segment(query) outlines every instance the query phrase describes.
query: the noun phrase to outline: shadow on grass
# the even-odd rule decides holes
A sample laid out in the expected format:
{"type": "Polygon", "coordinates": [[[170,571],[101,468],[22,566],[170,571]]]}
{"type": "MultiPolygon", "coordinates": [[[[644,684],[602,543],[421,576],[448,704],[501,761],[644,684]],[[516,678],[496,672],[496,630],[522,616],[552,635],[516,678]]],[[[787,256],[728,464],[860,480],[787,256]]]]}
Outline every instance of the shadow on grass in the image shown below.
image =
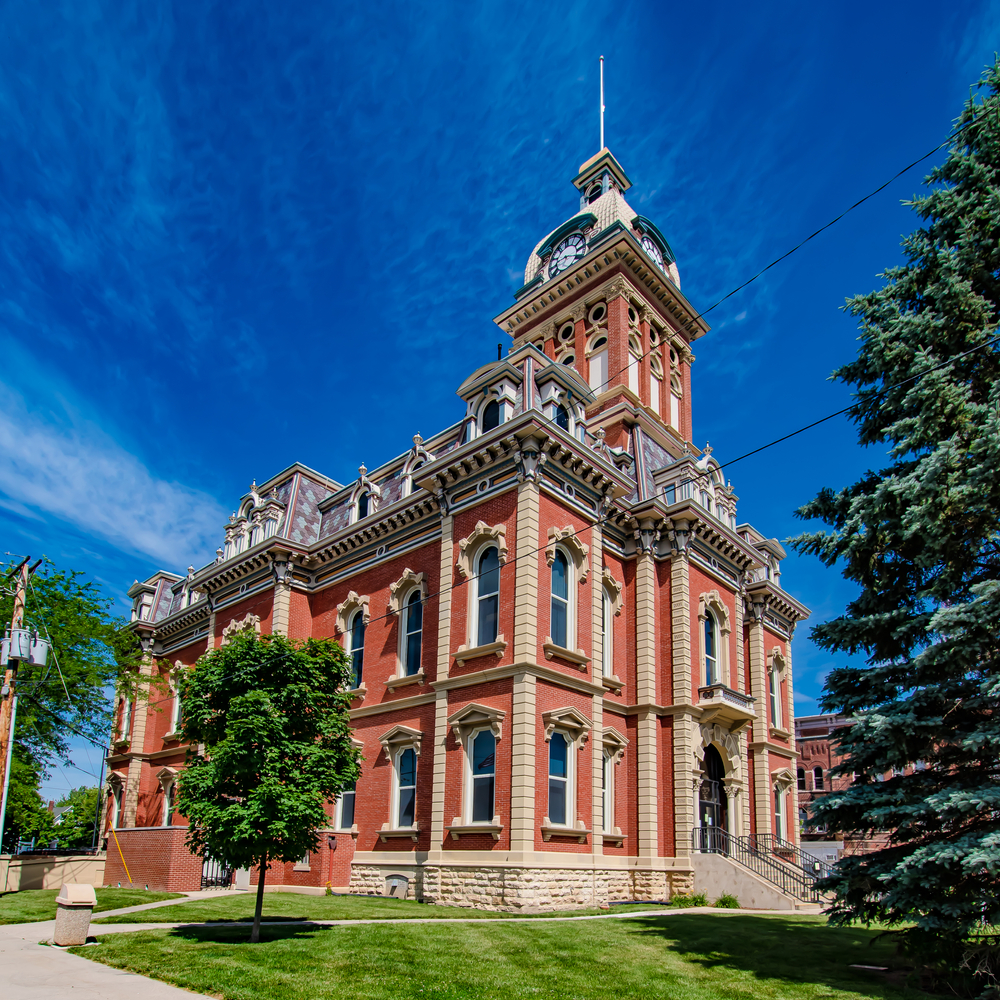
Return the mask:
{"type": "MultiPolygon", "coordinates": [[[[201,944],[246,944],[249,940],[253,921],[242,922],[233,920],[219,923],[182,925],[167,931],[168,937],[179,937],[191,942],[201,944]]],[[[278,941],[299,938],[304,939],[314,937],[317,932],[331,930],[327,926],[293,918],[280,918],[287,925],[262,924],[260,928],[260,943],[278,941]]]]}
{"type": "Polygon", "coordinates": [[[907,963],[896,954],[894,945],[885,939],[877,941],[878,931],[855,928],[831,927],[822,918],[814,921],[771,916],[690,914],[668,918],[634,918],[643,935],[662,938],[669,949],[687,961],[709,970],[729,969],[746,971],[761,979],[783,979],[787,981],[818,984],[835,989],[856,991],[875,998],[926,997],[931,995],[904,984],[907,963]],[[891,972],[887,975],[849,968],[853,964],[887,966],[891,972]]]}

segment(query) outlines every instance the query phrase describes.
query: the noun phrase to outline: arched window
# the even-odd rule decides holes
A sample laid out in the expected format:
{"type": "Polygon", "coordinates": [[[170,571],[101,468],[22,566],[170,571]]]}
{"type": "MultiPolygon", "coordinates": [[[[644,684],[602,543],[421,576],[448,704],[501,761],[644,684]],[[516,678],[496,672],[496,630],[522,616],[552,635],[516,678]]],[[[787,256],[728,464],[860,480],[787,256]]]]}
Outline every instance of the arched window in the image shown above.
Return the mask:
{"type": "Polygon", "coordinates": [[[477,578],[477,606],[476,613],[477,631],[475,639],[475,645],[485,645],[496,641],[498,632],[499,591],[500,573],[499,554],[497,548],[492,545],[482,553],[479,559],[477,578]]]}
{"type": "Polygon", "coordinates": [[[396,774],[397,788],[395,826],[400,829],[413,826],[415,821],[416,765],[417,759],[414,749],[407,748],[400,751],[396,758],[396,774]]]}
{"type": "Polygon", "coordinates": [[[183,723],[183,707],[181,695],[181,674],[179,670],[172,675],[170,684],[173,694],[171,709],[171,720],[170,733],[175,734],[179,732],[183,723]]]}
{"type": "Polygon", "coordinates": [[[497,400],[491,400],[484,408],[482,412],[482,433],[485,433],[499,426],[501,422],[502,411],[500,402],[497,400]]]}
{"type": "Polygon", "coordinates": [[[548,799],[548,818],[551,823],[557,825],[566,825],[569,794],[569,745],[565,736],[557,731],[552,734],[549,743],[549,776],[548,799]]]}
{"type": "Polygon", "coordinates": [[[411,595],[407,601],[404,612],[402,626],[404,637],[403,662],[403,669],[404,675],[409,676],[416,674],[420,670],[422,637],[422,606],[421,593],[418,588],[411,595]]]}
{"type": "Polygon", "coordinates": [[[802,791],[806,791],[806,777],[804,768],[797,768],[797,774],[798,790],[802,791]]]}
{"type": "Polygon", "coordinates": [[[557,426],[568,432],[570,428],[569,412],[563,404],[556,404],[554,411],[554,419],[557,426]]]}
{"type": "Polygon", "coordinates": [[[771,725],[776,728],[781,726],[780,683],[777,664],[772,663],[768,672],[769,697],[771,716],[771,725]]]}
{"type": "Polygon", "coordinates": [[[337,801],[336,830],[349,830],[353,827],[355,820],[356,782],[344,787],[337,801]]]}
{"type": "Polygon", "coordinates": [[[594,337],[590,345],[588,357],[589,361],[588,377],[590,387],[598,394],[602,392],[607,388],[608,378],[608,338],[603,332],[598,336],[594,337]]]}
{"type": "Polygon", "coordinates": [[[481,730],[470,738],[469,758],[471,765],[471,822],[492,822],[495,814],[494,799],[495,795],[496,739],[491,730],[481,730]]]}
{"type": "Polygon", "coordinates": [[[357,498],[357,519],[360,520],[369,516],[370,496],[367,491],[363,491],[357,498]]]}
{"type": "Polygon", "coordinates": [[[613,673],[613,624],[614,602],[606,587],[602,592],[602,674],[606,677],[611,677],[613,673]]]}
{"type": "Polygon", "coordinates": [[[711,610],[705,612],[704,632],[705,664],[705,682],[707,686],[719,683],[718,656],[718,632],[716,620],[711,610]]]}
{"type": "Polygon", "coordinates": [[[130,738],[134,706],[134,701],[131,699],[124,699],[122,712],[121,739],[126,739],[130,738]]]}
{"type": "Polygon", "coordinates": [[[176,779],[169,782],[164,789],[164,801],[162,821],[161,825],[167,827],[172,826],[172,819],[174,811],[174,804],[176,788],[176,779]]]}
{"type": "Polygon", "coordinates": [[[569,623],[570,615],[569,592],[569,567],[567,558],[561,550],[557,548],[551,569],[551,612],[550,633],[553,644],[567,649],[569,644],[569,623]]]}
{"type": "Polygon", "coordinates": [[[117,780],[113,783],[111,794],[112,798],[111,825],[113,828],[117,828],[123,805],[124,791],[123,784],[117,780]]]}
{"type": "Polygon", "coordinates": [[[818,766],[813,769],[814,789],[819,791],[824,789],[824,778],[823,769],[818,766]]]}
{"type": "Polygon", "coordinates": [[[602,182],[596,182],[588,189],[587,196],[587,203],[591,204],[601,197],[603,193],[602,182]]]}
{"type": "Polygon", "coordinates": [[[364,642],[366,628],[363,610],[358,610],[352,618],[350,628],[347,634],[347,651],[350,657],[352,669],[352,686],[355,690],[361,687],[363,676],[364,642]]]}
{"type": "Polygon", "coordinates": [[[638,397],[640,393],[639,381],[640,375],[640,361],[643,353],[640,341],[635,335],[629,335],[628,342],[628,385],[630,390],[638,397]]]}
{"type": "Polygon", "coordinates": [[[670,380],[670,423],[676,430],[680,430],[681,399],[682,395],[681,381],[677,375],[673,375],[670,380]]]}

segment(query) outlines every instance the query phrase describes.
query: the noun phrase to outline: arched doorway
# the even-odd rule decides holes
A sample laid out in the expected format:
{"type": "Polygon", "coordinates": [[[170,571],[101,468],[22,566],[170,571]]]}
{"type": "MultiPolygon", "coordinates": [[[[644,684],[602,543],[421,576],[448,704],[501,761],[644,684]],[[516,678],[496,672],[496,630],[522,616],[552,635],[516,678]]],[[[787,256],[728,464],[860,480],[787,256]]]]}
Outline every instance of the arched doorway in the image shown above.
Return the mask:
{"type": "Polygon", "coordinates": [[[699,817],[701,829],[702,850],[724,853],[726,848],[723,837],[717,831],[728,832],[728,800],[724,784],[725,768],[721,755],[714,745],[710,745],[705,749],[704,760],[703,779],[700,786],[699,801],[699,817]]]}

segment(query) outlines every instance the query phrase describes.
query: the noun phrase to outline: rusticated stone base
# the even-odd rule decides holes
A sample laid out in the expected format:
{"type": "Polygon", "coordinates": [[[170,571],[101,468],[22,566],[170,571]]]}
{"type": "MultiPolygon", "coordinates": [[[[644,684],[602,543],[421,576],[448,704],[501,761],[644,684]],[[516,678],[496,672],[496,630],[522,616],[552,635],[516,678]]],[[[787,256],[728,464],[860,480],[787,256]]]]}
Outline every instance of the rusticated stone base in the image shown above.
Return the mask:
{"type": "Polygon", "coordinates": [[[646,869],[586,869],[402,865],[396,866],[353,864],[350,887],[352,893],[382,895],[386,893],[386,880],[395,875],[409,878],[408,897],[432,903],[511,912],[533,912],[598,906],[602,903],[635,900],[660,900],[693,890],[693,872],[689,870],[657,871],[646,869]]]}

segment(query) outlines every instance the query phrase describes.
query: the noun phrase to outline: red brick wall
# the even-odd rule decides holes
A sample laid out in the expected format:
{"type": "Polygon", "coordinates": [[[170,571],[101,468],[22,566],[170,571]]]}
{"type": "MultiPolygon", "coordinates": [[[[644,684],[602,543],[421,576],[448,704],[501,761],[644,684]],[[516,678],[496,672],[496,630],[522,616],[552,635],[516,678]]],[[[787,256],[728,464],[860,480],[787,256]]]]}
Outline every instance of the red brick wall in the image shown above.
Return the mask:
{"type": "Polygon", "coordinates": [[[262,634],[269,634],[272,630],[273,588],[251,596],[219,610],[216,615],[215,630],[215,647],[220,645],[224,628],[233,620],[239,621],[245,618],[247,614],[254,614],[260,616],[260,629],[262,634]]]}
{"type": "Polygon", "coordinates": [[[202,858],[190,853],[184,843],[188,827],[152,827],[143,829],[129,828],[116,831],[121,850],[120,855],[113,836],[109,837],[104,879],[105,885],[129,887],[130,883],[137,887],[148,886],[149,890],[182,892],[201,889],[202,858]]]}

